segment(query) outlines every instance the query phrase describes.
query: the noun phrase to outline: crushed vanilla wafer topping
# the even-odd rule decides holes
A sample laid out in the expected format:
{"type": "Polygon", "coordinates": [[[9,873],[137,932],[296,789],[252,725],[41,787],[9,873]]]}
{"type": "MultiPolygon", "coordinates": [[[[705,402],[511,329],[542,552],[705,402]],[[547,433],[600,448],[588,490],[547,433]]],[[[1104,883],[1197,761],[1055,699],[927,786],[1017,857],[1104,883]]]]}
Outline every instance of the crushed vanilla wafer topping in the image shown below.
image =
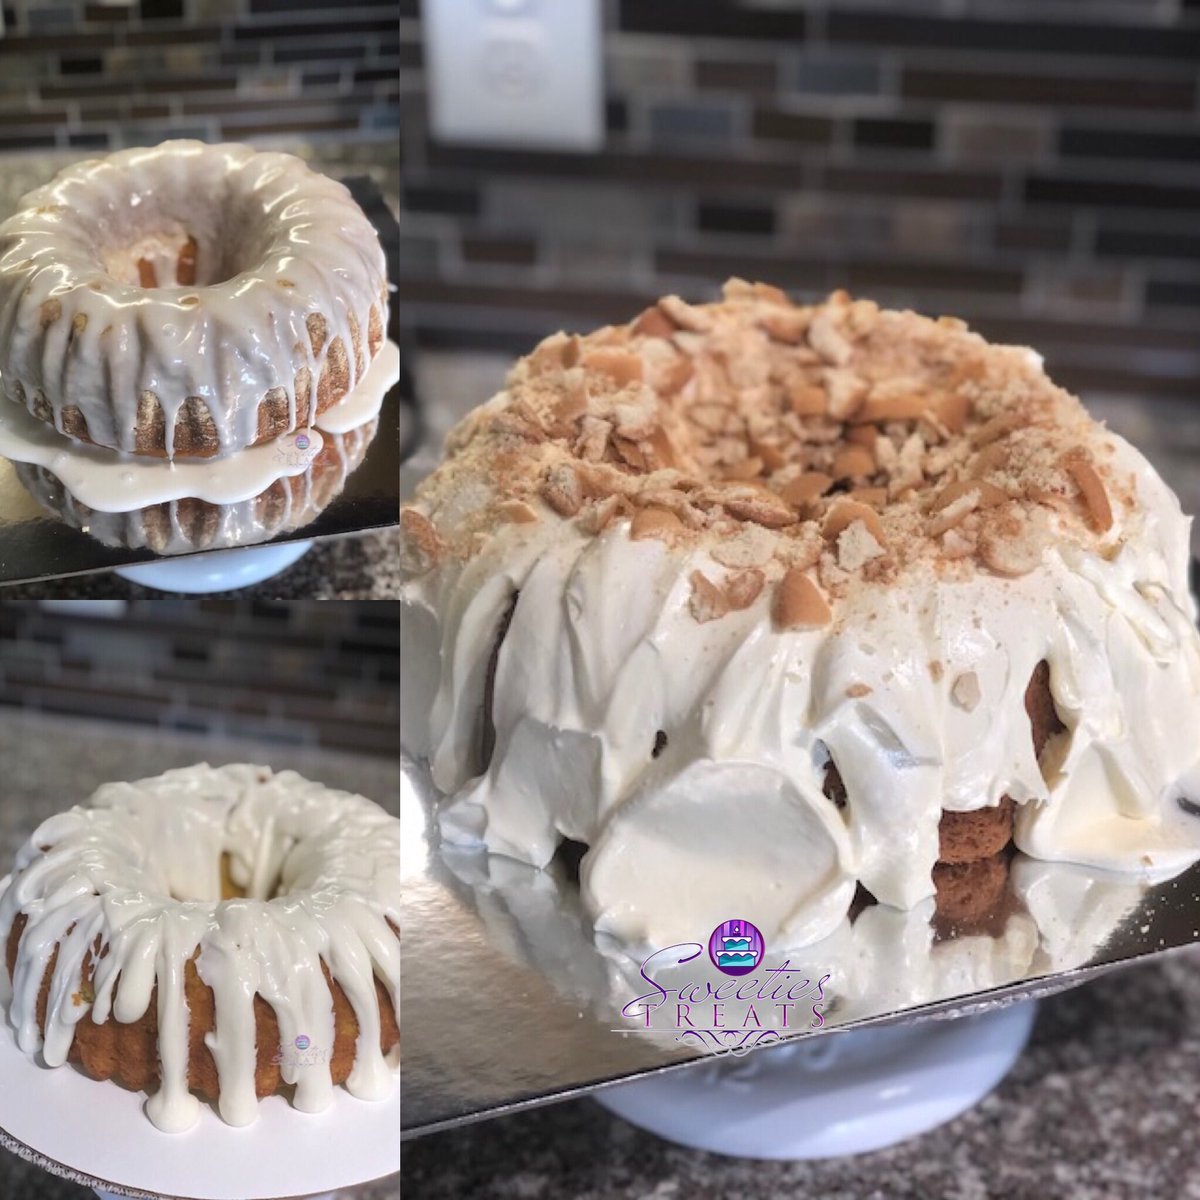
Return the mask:
{"type": "Polygon", "coordinates": [[[1122,514],[1136,503],[1133,478],[1116,471],[1104,433],[1075,398],[1053,384],[1026,349],[990,345],[957,320],[884,310],[838,291],[820,306],[796,306],[775,287],[731,280],[720,303],[696,305],[668,296],[629,323],[581,336],[556,333],[515,365],[500,396],[468,415],[449,436],[446,462],[422,485],[402,524],[411,542],[405,564],[415,573],[433,568],[442,556],[469,558],[500,529],[567,521],[585,536],[599,536],[625,520],[620,536],[661,541],[678,550],[704,550],[720,565],[693,578],[692,610],[698,621],[715,620],[787,585],[788,595],[772,601],[789,626],[798,610],[807,624],[816,606],[789,574],[803,572],[822,602],[834,602],[858,583],[891,583],[905,570],[920,569],[961,577],[977,569],[1012,577],[1034,570],[1052,538],[1092,547],[1118,543],[1122,514]]]}

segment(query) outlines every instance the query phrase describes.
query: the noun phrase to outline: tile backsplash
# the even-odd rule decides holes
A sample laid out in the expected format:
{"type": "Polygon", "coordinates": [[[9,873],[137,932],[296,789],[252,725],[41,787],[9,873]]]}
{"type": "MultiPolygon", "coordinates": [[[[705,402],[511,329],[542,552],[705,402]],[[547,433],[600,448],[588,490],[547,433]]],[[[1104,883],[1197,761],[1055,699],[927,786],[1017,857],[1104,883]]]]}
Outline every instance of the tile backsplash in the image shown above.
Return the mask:
{"type": "Polygon", "coordinates": [[[606,11],[607,139],[599,154],[581,154],[440,144],[427,135],[417,4],[401,3],[402,316],[424,346],[522,348],[554,328],[626,319],[657,293],[709,296],[728,274],[771,279],[808,298],[841,286],[888,303],[962,315],[989,338],[1036,344],[1059,381],[1088,395],[1193,398],[1200,395],[1200,97],[1200,2],[1196,0],[813,0],[705,0],[608,0],[606,11]]]}
{"type": "Polygon", "coordinates": [[[345,749],[376,755],[394,755],[398,739],[399,608],[394,602],[286,603],[168,600],[164,601],[81,601],[58,604],[0,603],[0,723],[6,710],[29,710],[298,745],[345,749]]]}
{"type": "Polygon", "coordinates": [[[293,136],[395,141],[399,119],[398,89],[401,49],[395,0],[130,0],[3,0],[4,34],[0,39],[0,151],[39,148],[108,148],[157,142],[169,137],[246,140],[293,136]]]}

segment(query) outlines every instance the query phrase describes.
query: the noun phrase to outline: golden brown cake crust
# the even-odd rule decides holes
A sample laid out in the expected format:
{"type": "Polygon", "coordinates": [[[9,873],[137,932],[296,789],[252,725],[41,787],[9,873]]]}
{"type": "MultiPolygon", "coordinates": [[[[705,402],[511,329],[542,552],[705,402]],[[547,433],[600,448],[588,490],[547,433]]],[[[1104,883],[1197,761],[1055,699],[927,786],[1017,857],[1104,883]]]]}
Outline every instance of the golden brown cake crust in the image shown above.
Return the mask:
{"type": "Polygon", "coordinates": [[[932,875],[935,892],[934,927],[939,936],[956,936],[975,933],[996,936],[1001,933],[1012,906],[1008,890],[1011,853],[1003,850],[993,855],[970,862],[940,863],[934,867],[932,875]]]}
{"type": "MultiPolygon", "coordinates": [[[[349,350],[338,337],[329,347],[313,396],[312,374],[307,364],[307,348],[298,344],[295,348],[295,366],[292,384],[296,398],[294,420],[287,391],[282,385],[268,390],[258,402],[257,434],[250,445],[259,445],[291,431],[307,427],[314,419],[347,396],[353,378],[360,378],[382,345],[386,302],[386,289],[369,313],[365,339],[356,320],[350,319],[353,346],[349,350]],[[350,352],[359,369],[352,373],[350,352]]],[[[175,417],[172,449],[168,452],[165,416],[157,395],[147,391],[138,396],[135,454],[148,457],[208,458],[223,452],[214,420],[203,398],[188,396],[175,417]]],[[[76,440],[95,445],[81,410],[67,405],[62,412],[63,431],[76,440]]],[[[321,353],[326,340],[327,322],[323,314],[311,314],[307,327],[314,356],[321,353]]],[[[54,424],[53,408],[38,394],[29,409],[34,416],[47,423],[54,424]]],[[[19,383],[13,386],[18,402],[24,403],[24,393],[19,383]]]]}
{"type": "Polygon", "coordinates": [[[98,513],[68,493],[61,481],[48,467],[15,463],[16,475],[43,507],[73,527],[83,529],[107,544],[147,548],[162,554],[254,543],[306,524],[316,518],[343,490],[347,476],[360,465],[378,428],[377,418],[343,434],[323,434],[323,447],[306,471],[277,479],[247,503],[252,506],[252,527],[239,521],[237,542],[218,541],[226,509],[239,506],[223,506],[193,497],[146,506],[124,513],[98,513]]]}
{"type": "MultiPolygon", "coordinates": [[[[154,1091],[160,1077],[157,1017],[157,989],[155,985],[145,1013],[136,1021],[124,1024],[112,1018],[97,1025],[88,1012],[78,1022],[68,1058],[93,1079],[113,1081],[131,1090],[154,1091]]],[[[214,992],[200,980],[194,958],[186,965],[185,992],[189,1016],[189,1048],[188,1079],[191,1090],[213,1103],[219,1097],[219,1081],[215,1064],[204,1038],[216,1028],[214,992]]],[[[277,1019],[269,1004],[256,995],[254,1005],[257,1029],[255,1082],[258,1099],[285,1089],[280,1066],[281,1051],[277,1019]]],[[[348,999],[322,962],[322,968],[332,996],[335,1036],[330,1062],[332,1080],[337,1085],[347,1080],[354,1065],[359,1025],[348,999]]],[[[383,984],[376,978],[376,991],[381,1019],[381,1051],[387,1054],[400,1042],[397,1015],[383,984]]],[[[15,917],[6,947],[7,969],[11,980],[28,917],[22,913],[15,917]]],[[[49,988],[59,953],[53,950],[37,1000],[38,1028],[44,1032],[49,988]]],[[[80,985],[81,998],[88,1002],[95,962],[92,954],[105,955],[98,942],[85,958],[80,985]]]]}

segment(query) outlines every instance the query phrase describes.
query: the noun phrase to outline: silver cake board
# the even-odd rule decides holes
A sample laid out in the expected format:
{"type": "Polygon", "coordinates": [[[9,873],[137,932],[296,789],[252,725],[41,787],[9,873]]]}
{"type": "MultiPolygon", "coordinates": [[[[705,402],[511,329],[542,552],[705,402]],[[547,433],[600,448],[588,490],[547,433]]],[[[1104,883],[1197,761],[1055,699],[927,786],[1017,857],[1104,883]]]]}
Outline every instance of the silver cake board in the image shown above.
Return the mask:
{"type": "MultiPolygon", "coordinates": [[[[497,856],[440,845],[434,814],[437,798],[424,766],[406,757],[402,788],[403,1072],[402,1123],[405,1138],[590,1092],[597,1088],[662,1072],[690,1070],[712,1056],[694,1040],[640,1034],[621,1019],[621,1002],[636,996],[637,965],[598,942],[581,907],[577,886],[560,870],[538,871],[497,856]]],[[[827,1007],[822,1027],[789,1033],[784,1040],[836,1037],[851,1030],[979,1014],[1068,989],[1118,967],[1150,961],[1200,942],[1200,863],[1166,882],[1153,883],[1060,864],[1041,864],[1017,855],[1011,875],[1025,888],[1025,906],[1006,895],[999,918],[1023,934],[1022,951],[1006,960],[1006,942],[935,940],[928,950],[929,962],[910,956],[902,972],[881,971],[877,981],[827,1007]],[[966,982],[937,967],[941,954],[967,952],[966,982]],[[1048,893],[1064,899],[1037,918],[1028,916],[1048,893]],[[972,967],[971,954],[986,956],[985,970],[972,967]]],[[[923,918],[880,907],[880,928],[914,929],[923,918]]],[[[881,963],[893,952],[885,935],[878,949],[881,963]]],[[[820,961],[821,944],[804,952],[820,961]]]]}

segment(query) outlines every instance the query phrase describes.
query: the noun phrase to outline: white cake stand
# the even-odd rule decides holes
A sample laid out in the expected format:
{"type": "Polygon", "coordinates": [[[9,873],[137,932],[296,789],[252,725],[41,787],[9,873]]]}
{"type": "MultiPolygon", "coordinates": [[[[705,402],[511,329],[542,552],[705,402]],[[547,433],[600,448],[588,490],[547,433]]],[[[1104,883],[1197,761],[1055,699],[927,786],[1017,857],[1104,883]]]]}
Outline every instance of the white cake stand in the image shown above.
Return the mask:
{"type": "Polygon", "coordinates": [[[313,546],[311,539],[220,550],[174,559],[164,559],[114,568],[115,574],[136,583],[172,592],[202,594],[251,586],[282,572],[301,558],[313,546]]]}
{"type": "Polygon", "coordinates": [[[102,1197],[177,1198],[184,1200],[275,1200],[280,1197],[317,1197],[393,1175],[400,1170],[400,1104],[398,1080],[390,1098],[376,1102],[359,1101],[338,1087],[332,1106],[320,1114],[300,1113],[277,1095],[260,1102],[257,1122],[241,1129],[226,1125],[205,1105],[194,1128],[182,1134],[162,1134],[143,1113],[144,1096],[107,1082],[95,1082],[71,1066],[47,1070],[25,1055],[10,1034],[0,1039],[0,1144],[51,1172],[92,1188],[102,1197]]]}
{"type": "Polygon", "coordinates": [[[859,1154],[897,1143],[944,1123],[981,1101],[1008,1073],[1025,1046],[1035,1017],[1036,1001],[1025,1001],[978,1015],[820,1035],[775,1048],[755,1050],[740,1058],[724,1055],[701,1067],[665,1073],[599,1090],[594,1098],[603,1106],[637,1126],[685,1146],[726,1155],[776,1159],[808,1159],[859,1154]]]}

